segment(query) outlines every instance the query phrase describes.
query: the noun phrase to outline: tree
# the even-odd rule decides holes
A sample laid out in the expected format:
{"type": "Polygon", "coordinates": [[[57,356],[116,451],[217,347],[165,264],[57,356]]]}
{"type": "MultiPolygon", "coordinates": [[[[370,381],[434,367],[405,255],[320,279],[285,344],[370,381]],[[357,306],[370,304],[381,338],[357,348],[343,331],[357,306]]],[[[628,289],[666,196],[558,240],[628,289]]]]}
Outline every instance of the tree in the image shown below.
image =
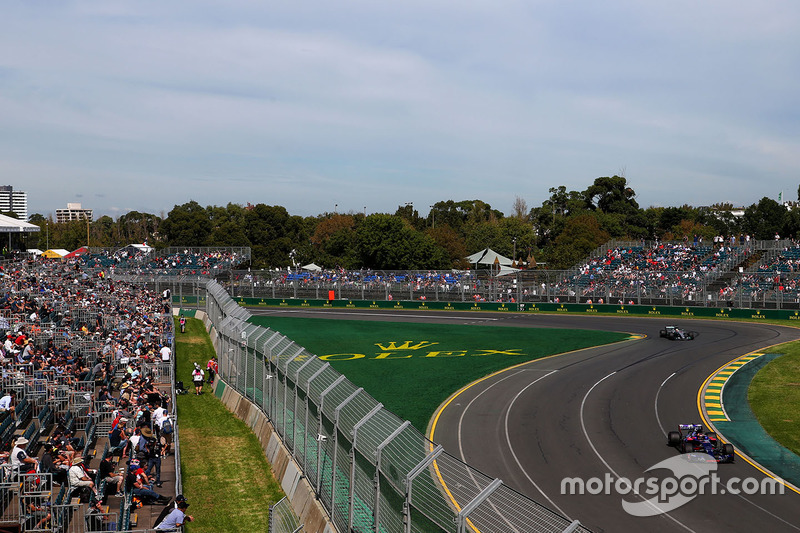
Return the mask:
{"type": "Polygon", "coordinates": [[[357,243],[356,247],[361,264],[365,267],[376,269],[409,269],[448,268],[448,259],[444,251],[436,245],[431,237],[418,232],[408,225],[399,217],[382,214],[374,214],[367,217],[364,222],[357,230],[357,243]]]}
{"type": "Polygon", "coordinates": [[[527,202],[520,196],[516,196],[512,208],[513,216],[521,220],[528,218],[529,214],[529,210],[527,202]]]}
{"type": "Polygon", "coordinates": [[[777,232],[779,234],[784,228],[787,218],[787,209],[782,205],[772,199],[764,196],[759,202],[746,208],[743,219],[743,224],[744,230],[752,235],[757,239],[772,239],[777,232]]]}
{"type": "Polygon", "coordinates": [[[606,213],[616,213],[625,215],[629,215],[633,214],[639,210],[638,203],[634,200],[636,195],[633,189],[628,186],[626,178],[615,175],[611,177],[598,177],[594,182],[584,193],[588,206],[592,209],[600,210],[606,213]]]}
{"type": "Polygon", "coordinates": [[[556,240],[553,247],[548,250],[546,257],[551,268],[562,269],[571,267],[586,257],[596,248],[609,240],[610,235],[601,229],[600,224],[596,216],[589,214],[584,214],[569,219],[563,231],[556,240]]]}
{"type": "Polygon", "coordinates": [[[177,246],[204,246],[208,244],[208,239],[212,228],[208,212],[195,201],[191,200],[187,203],[173,208],[164,221],[161,228],[169,244],[177,246]]]}

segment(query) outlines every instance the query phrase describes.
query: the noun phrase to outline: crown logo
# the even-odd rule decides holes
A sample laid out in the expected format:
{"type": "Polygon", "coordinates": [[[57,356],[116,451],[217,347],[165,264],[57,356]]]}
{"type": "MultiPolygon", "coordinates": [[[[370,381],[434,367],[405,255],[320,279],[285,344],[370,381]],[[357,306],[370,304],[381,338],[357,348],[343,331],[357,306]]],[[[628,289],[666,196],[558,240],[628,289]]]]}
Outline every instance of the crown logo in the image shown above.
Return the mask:
{"type": "Polygon", "coordinates": [[[439,343],[437,342],[421,341],[416,344],[412,345],[412,341],[406,341],[402,344],[398,345],[392,340],[387,347],[380,343],[375,343],[382,351],[387,352],[402,350],[417,350],[429,347],[439,343]]]}

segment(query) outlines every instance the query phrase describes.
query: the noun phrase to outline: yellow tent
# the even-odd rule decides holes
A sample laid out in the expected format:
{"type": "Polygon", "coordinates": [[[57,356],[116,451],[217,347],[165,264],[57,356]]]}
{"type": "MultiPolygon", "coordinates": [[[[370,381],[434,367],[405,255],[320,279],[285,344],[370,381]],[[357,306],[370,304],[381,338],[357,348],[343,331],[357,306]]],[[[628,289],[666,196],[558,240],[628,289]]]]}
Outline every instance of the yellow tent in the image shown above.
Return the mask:
{"type": "Polygon", "coordinates": [[[61,249],[49,249],[42,253],[42,257],[49,258],[62,258],[69,253],[67,250],[61,249]]]}

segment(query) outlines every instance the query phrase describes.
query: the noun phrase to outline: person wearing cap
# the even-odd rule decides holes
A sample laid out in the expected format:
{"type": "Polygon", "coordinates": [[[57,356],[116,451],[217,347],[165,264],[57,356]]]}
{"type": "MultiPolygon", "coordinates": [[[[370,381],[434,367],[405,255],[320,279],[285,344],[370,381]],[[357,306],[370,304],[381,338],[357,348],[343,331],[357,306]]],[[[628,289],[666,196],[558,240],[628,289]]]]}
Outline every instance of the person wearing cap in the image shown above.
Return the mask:
{"type": "Polygon", "coordinates": [[[29,473],[36,470],[38,464],[38,460],[29,456],[25,450],[25,446],[29,443],[29,440],[23,437],[19,437],[16,441],[10,455],[10,459],[13,470],[22,473],[29,473]]]}
{"type": "Polygon", "coordinates": [[[167,503],[170,499],[153,491],[148,478],[138,460],[131,458],[128,474],[126,480],[126,488],[130,490],[134,495],[142,499],[146,503],[150,504],[155,503],[167,503]]]}
{"type": "Polygon", "coordinates": [[[196,391],[196,395],[202,394],[202,389],[204,378],[204,372],[198,363],[194,363],[194,369],[192,372],[192,378],[196,391]]]}
{"type": "Polygon", "coordinates": [[[128,444],[128,438],[126,432],[126,426],[128,419],[123,417],[121,417],[116,425],[109,433],[109,447],[110,445],[109,453],[112,455],[117,452],[121,452],[123,458],[125,455],[125,450],[128,444]]]}
{"type": "Polygon", "coordinates": [[[155,527],[156,530],[173,530],[179,528],[186,522],[190,521],[194,518],[185,514],[190,503],[184,500],[177,503],[176,507],[166,516],[162,522],[155,527]]]}
{"type": "Polygon", "coordinates": [[[68,480],[70,488],[73,492],[76,489],[83,487],[89,487],[97,497],[97,490],[95,489],[95,485],[83,467],[83,460],[81,457],[77,457],[72,461],[72,465],[68,471],[68,480]]]}

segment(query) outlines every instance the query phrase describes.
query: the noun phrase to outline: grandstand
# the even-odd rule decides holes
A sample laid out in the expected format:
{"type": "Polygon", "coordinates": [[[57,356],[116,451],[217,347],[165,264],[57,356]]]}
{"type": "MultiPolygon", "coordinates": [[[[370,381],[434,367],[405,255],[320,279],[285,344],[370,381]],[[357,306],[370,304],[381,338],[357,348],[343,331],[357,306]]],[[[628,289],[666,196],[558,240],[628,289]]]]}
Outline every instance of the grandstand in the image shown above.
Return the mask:
{"type": "MultiPolygon", "coordinates": [[[[30,456],[43,459],[46,453],[74,468],[82,458],[98,491],[98,495],[72,486],[64,468],[39,465],[39,471],[29,474],[7,454],[0,454],[0,527],[4,531],[129,531],[150,529],[164,505],[137,506],[133,488],[127,484],[120,495],[93,470],[107,458],[115,471],[127,471],[125,449],[114,449],[109,443],[109,431],[126,414],[132,423],[159,433],[160,428],[147,414],[166,404],[166,413],[175,428],[173,378],[174,358],[163,362],[156,349],[173,344],[172,306],[148,290],[75,271],[74,262],[40,260],[6,266],[0,293],[0,329],[8,340],[0,349],[3,393],[12,393],[14,410],[0,413],[0,451],[7,452],[16,445],[30,456]],[[119,399],[130,394],[131,402],[127,405],[119,399]],[[95,499],[101,506],[90,508],[95,499]]],[[[178,442],[174,455],[161,459],[161,496],[171,497],[180,491],[178,442]]]]}
{"type": "Polygon", "coordinates": [[[228,276],[219,280],[233,296],[253,297],[329,299],[368,300],[413,300],[527,303],[545,302],[562,303],[611,303],[615,304],[785,308],[800,308],[800,249],[795,241],[741,241],[729,240],[708,245],[683,242],[611,241],[600,247],[570,270],[563,271],[538,269],[524,270],[501,275],[490,267],[476,270],[420,271],[394,271],[329,269],[318,271],[252,271],[231,270],[228,276]]]}

